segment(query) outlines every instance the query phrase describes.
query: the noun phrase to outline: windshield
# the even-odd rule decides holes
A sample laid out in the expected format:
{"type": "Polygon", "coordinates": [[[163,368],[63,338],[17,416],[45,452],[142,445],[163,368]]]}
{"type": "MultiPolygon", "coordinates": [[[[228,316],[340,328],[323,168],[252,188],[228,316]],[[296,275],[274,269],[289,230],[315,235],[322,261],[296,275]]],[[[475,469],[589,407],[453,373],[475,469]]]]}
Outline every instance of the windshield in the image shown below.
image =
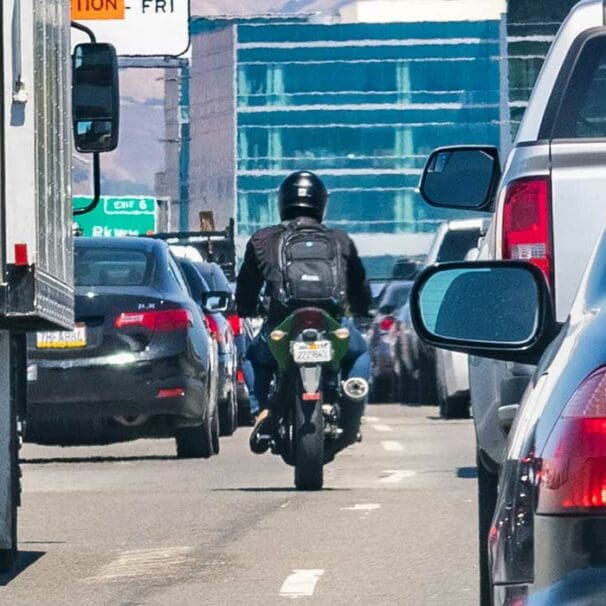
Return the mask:
{"type": "Polygon", "coordinates": [[[401,284],[393,284],[388,287],[383,297],[380,305],[381,307],[388,306],[396,310],[402,308],[408,300],[409,295],[413,282],[401,284]]]}
{"type": "Polygon", "coordinates": [[[465,257],[470,250],[476,247],[481,236],[481,229],[467,229],[465,230],[449,230],[445,235],[437,257],[437,262],[447,262],[464,260],[465,257]]]}
{"type": "Polygon", "coordinates": [[[153,256],[143,251],[131,249],[108,247],[104,248],[94,247],[89,248],[83,247],[78,247],[75,252],[75,286],[145,286],[151,283],[153,268],[153,256]]]}

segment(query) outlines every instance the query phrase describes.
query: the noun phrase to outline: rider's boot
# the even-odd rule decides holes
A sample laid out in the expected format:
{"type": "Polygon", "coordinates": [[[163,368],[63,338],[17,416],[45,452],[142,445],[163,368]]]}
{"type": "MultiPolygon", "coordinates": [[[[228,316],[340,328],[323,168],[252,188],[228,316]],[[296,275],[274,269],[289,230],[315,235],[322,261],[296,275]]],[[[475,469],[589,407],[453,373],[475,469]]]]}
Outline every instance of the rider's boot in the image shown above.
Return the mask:
{"type": "Polygon", "coordinates": [[[257,416],[254,426],[249,439],[249,445],[252,452],[256,454],[263,454],[269,450],[271,438],[271,431],[273,427],[273,417],[269,409],[263,409],[257,416]]]}

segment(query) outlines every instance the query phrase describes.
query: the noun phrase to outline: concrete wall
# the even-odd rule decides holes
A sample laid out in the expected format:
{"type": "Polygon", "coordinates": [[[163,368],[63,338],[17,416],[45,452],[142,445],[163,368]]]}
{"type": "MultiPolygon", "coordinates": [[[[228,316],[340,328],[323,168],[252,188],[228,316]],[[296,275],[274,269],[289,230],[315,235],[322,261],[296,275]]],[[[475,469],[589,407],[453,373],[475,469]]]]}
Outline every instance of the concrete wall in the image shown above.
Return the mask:
{"type": "Polygon", "coordinates": [[[190,138],[189,185],[189,229],[199,230],[199,210],[212,210],[215,218],[215,227],[223,229],[231,217],[235,215],[235,180],[236,168],[235,145],[236,138],[235,127],[236,114],[235,75],[235,27],[229,26],[223,29],[193,37],[190,88],[190,138]]]}

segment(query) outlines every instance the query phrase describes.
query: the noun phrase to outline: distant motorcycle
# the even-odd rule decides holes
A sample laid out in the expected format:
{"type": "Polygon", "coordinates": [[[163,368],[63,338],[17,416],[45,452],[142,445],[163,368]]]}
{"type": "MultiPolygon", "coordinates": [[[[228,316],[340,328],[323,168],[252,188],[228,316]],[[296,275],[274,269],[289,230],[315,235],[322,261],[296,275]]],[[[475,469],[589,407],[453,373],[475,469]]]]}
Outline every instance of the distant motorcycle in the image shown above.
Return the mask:
{"type": "Polygon", "coordinates": [[[271,401],[274,422],[268,435],[259,435],[251,446],[261,453],[270,448],[273,454],[280,455],[287,464],[294,466],[294,484],[298,490],[320,490],[323,485],[323,465],[333,460],[337,452],[356,441],[359,423],[368,389],[366,381],[356,378],[341,382],[341,362],[348,349],[350,332],[322,309],[308,307],[297,310],[270,333],[268,339],[269,347],[278,365],[271,401]]]}

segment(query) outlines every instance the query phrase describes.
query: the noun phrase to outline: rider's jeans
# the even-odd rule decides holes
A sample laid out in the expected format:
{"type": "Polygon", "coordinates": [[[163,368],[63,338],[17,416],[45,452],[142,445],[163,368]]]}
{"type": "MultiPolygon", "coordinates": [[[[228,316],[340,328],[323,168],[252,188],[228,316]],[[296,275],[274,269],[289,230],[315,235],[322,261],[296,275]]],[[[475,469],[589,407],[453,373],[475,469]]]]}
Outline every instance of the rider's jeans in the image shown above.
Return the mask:
{"type": "MultiPolygon", "coordinates": [[[[247,380],[248,387],[251,394],[251,408],[263,409],[268,407],[268,397],[271,381],[274,373],[277,369],[277,364],[270,351],[267,341],[269,330],[266,324],[252,342],[248,349],[247,358],[254,372],[252,384],[247,380]]],[[[348,378],[354,377],[369,380],[371,367],[370,357],[366,342],[350,318],[344,318],[341,326],[346,326],[350,332],[349,348],[342,361],[343,377],[348,378]]]]}

